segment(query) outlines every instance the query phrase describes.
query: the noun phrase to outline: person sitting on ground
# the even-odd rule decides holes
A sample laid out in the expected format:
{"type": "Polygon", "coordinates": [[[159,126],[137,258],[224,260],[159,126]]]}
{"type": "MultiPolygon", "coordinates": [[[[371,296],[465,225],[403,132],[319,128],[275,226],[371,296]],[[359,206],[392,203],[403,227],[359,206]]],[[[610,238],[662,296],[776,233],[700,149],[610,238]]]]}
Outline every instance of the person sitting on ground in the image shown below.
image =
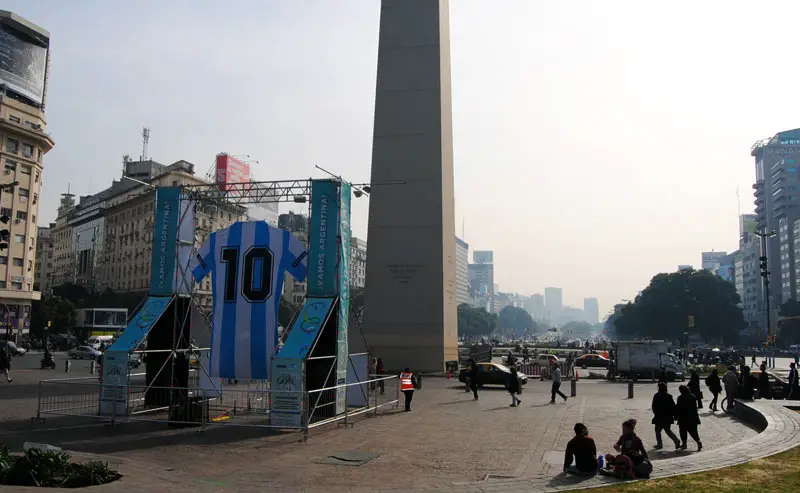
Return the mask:
{"type": "Polygon", "coordinates": [[[574,426],[575,437],[568,442],[565,454],[563,472],[581,476],[591,476],[596,474],[598,466],[596,455],[596,445],[593,439],[589,436],[587,427],[582,423],[576,423],[574,426]]]}
{"type": "Polygon", "coordinates": [[[632,479],[636,477],[648,477],[653,466],[649,466],[649,459],[642,440],[636,435],[635,428],[637,421],[634,419],[629,419],[622,424],[622,434],[613,448],[619,452],[619,455],[608,454],[605,456],[607,467],[611,469],[617,478],[632,479]],[[646,463],[650,470],[645,467],[639,467],[646,463]]]}

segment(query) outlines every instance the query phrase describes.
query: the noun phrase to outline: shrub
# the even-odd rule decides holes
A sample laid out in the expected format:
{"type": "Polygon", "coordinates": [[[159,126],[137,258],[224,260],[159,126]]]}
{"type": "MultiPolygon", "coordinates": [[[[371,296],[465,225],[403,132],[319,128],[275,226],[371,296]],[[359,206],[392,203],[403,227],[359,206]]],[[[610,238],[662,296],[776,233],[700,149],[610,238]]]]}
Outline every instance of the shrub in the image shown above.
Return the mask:
{"type": "Polygon", "coordinates": [[[0,451],[0,484],[20,486],[53,487],[68,487],[73,488],[100,485],[115,481],[122,476],[110,468],[107,463],[100,461],[89,461],[85,463],[71,463],[69,453],[59,451],[44,451],[36,449],[30,449],[22,456],[10,454],[8,448],[2,447],[0,451]]]}

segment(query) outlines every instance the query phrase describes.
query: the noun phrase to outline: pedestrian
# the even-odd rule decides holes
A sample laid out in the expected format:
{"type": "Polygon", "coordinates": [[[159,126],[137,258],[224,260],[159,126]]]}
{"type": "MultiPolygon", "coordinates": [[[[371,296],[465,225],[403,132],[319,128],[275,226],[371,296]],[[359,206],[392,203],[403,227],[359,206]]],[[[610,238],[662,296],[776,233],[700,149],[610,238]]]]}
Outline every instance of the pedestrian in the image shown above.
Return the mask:
{"type": "Polygon", "coordinates": [[[762,363],[760,367],[760,372],[758,378],[759,396],[764,399],[772,399],[772,394],[771,387],[769,379],[769,375],[767,371],[766,364],[762,363]]]}
{"type": "Polygon", "coordinates": [[[635,419],[629,419],[622,423],[622,434],[614,446],[619,455],[607,454],[605,457],[607,464],[618,478],[632,479],[637,476],[647,478],[652,471],[652,466],[642,440],[635,434],[635,429],[637,422],[635,419]]]}
{"type": "Polygon", "coordinates": [[[419,386],[415,375],[411,372],[409,368],[407,368],[399,375],[400,385],[400,389],[403,393],[405,398],[405,412],[411,412],[411,404],[414,392],[419,386]]]}
{"type": "MultiPolygon", "coordinates": [[[[376,364],[376,372],[379,378],[384,378],[386,372],[384,366],[383,360],[379,357],[376,364]]],[[[380,390],[380,395],[384,395],[385,391],[385,380],[381,379],[378,383],[378,386],[380,390]]]]}
{"type": "Polygon", "coordinates": [[[521,391],[521,387],[516,367],[512,366],[510,369],[509,381],[508,386],[508,391],[511,396],[511,402],[510,407],[515,407],[522,402],[517,396],[521,391]]]}
{"type": "Polygon", "coordinates": [[[718,410],[717,404],[719,395],[722,391],[721,381],[718,374],[718,370],[714,368],[709,376],[704,380],[707,386],[712,394],[713,398],[709,405],[709,409],[714,412],[718,410]]]}
{"type": "Polygon", "coordinates": [[[751,357],[751,366],[758,366],[757,364],[755,352],[751,357]]]}
{"type": "Polygon", "coordinates": [[[687,446],[687,439],[690,435],[697,444],[699,452],[702,450],[702,443],[699,437],[698,430],[700,423],[696,398],[687,386],[681,385],[679,388],[680,394],[676,403],[676,416],[678,423],[681,441],[680,450],[686,450],[687,446]]]}
{"type": "Polygon", "coordinates": [[[376,358],[370,358],[368,366],[368,375],[367,379],[371,381],[370,385],[370,391],[374,392],[377,387],[375,381],[372,381],[376,376],[376,368],[377,362],[376,358]]]}
{"type": "Polygon", "coordinates": [[[695,370],[691,370],[690,377],[688,384],[688,387],[692,393],[695,397],[697,402],[698,409],[702,409],[702,401],[703,395],[700,386],[700,379],[698,374],[695,370]]]}
{"type": "Polygon", "coordinates": [[[592,476],[596,474],[598,467],[598,462],[596,456],[596,445],[593,439],[589,435],[587,427],[581,423],[576,423],[574,427],[575,436],[567,444],[564,461],[563,472],[580,476],[592,476]]]}
{"type": "Polygon", "coordinates": [[[0,371],[5,377],[9,383],[13,381],[10,375],[11,363],[11,356],[10,351],[7,344],[0,347],[0,371]]]}
{"type": "Polygon", "coordinates": [[[738,377],[736,374],[735,367],[729,366],[728,370],[723,378],[724,389],[726,394],[727,405],[729,412],[734,406],[734,400],[736,396],[739,383],[738,377]]]}
{"type": "Polygon", "coordinates": [[[800,393],[798,387],[798,372],[797,367],[795,363],[790,363],[790,369],[788,377],[789,391],[786,400],[795,400],[800,399],[800,393]]]}
{"type": "Polygon", "coordinates": [[[563,398],[566,403],[568,397],[560,391],[561,381],[561,372],[557,364],[553,362],[551,376],[552,380],[551,393],[551,404],[555,403],[555,399],[556,393],[563,398]]]}
{"type": "Polygon", "coordinates": [[[676,404],[672,395],[668,393],[667,384],[663,382],[658,382],[658,392],[653,396],[652,405],[652,409],[654,416],[651,423],[655,426],[655,431],[657,443],[654,448],[659,449],[663,448],[662,431],[665,432],[668,437],[673,440],[676,449],[680,447],[680,442],[678,438],[670,428],[674,422],[676,404]]]}
{"type": "Polygon", "coordinates": [[[468,390],[472,391],[474,398],[474,400],[478,400],[478,391],[477,393],[479,378],[479,367],[476,361],[472,359],[469,373],[468,390]]]}

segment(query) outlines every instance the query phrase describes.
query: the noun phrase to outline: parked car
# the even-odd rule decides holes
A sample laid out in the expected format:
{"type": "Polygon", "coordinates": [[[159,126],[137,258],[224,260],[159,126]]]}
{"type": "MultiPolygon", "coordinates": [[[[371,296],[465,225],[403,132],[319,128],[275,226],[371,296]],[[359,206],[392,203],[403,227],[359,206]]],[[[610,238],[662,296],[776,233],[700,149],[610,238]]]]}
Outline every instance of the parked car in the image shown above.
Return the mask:
{"type": "MultiPolygon", "coordinates": [[[[478,363],[478,386],[489,385],[502,385],[507,387],[510,379],[511,373],[510,369],[504,365],[495,363],[478,363]]],[[[459,377],[459,381],[465,384],[470,374],[470,367],[460,369],[459,377]]],[[[527,384],[528,377],[522,373],[518,373],[518,377],[521,385],[527,384]]]]}
{"type": "Polygon", "coordinates": [[[608,368],[611,364],[611,360],[601,355],[597,354],[585,354],[575,359],[575,366],[583,369],[590,368],[608,368]]]}
{"type": "Polygon", "coordinates": [[[72,359],[90,359],[95,360],[100,357],[102,353],[96,349],[88,346],[79,346],[74,348],[73,348],[68,351],[68,357],[72,359]]]}
{"type": "Polygon", "coordinates": [[[4,348],[7,345],[10,353],[12,357],[18,356],[22,356],[26,354],[26,350],[22,347],[18,346],[12,341],[8,341],[2,340],[0,343],[0,348],[4,348]]]}
{"type": "Polygon", "coordinates": [[[562,362],[558,356],[551,354],[543,353],[539,354],[533,362],[545,367],[549,368],[555,363],[557,364],[562,362]]]}

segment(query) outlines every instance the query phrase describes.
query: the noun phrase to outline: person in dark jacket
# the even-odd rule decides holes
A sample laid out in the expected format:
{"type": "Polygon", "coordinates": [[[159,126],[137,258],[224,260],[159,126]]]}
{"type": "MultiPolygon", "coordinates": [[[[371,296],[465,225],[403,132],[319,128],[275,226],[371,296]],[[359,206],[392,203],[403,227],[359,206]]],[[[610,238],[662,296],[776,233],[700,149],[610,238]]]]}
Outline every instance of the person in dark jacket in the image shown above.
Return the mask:
{"type": "Polygon", "coordinates": [[[508,391],[511,396],[512,400],[510,407],[515,407],[522,402],[517,396],[521,391],[521,388],[518,374],[515,365],[510,368],[510,372],[508,387],[508,391]]]}
{"type": "Polygon", "coordinates": [[[762,363],[760,367],[760,372],[758,377],[758,381],[759,397],[766,399],[772,399],[772,394],[771,387],[769,379],[769,375],[767,371],[766,364],[762,363]]]}
{"type": "Polygon", "coordinates": [[[698,409],[702,408],[702,392],[700,386],[700,379],[698,373],[693,369],[690,374],[690,379],[688,383],[688,387],[691,392],[695,396],[698,409]]]}
{"type": "Polygon", "coordinates": [[[479,368],[477,362],[472,358],[470,367],[469,378],[469,389],[473,392],[474,400],[478,400],[478,391],[477,393],[479,374],[479,368]]]}
{"type": "Polygon", "coordinates": [[[10,351],[7,344],[4,346],[0,346],[0,371],[5,377],[9,383],[13,381],[10,375],[11,361],[11,356],[10,351]]]}
{"type": "Polygon", "coordinates": [[[563,472],[583,476],[591,476],[597,473],[598,463],[596,456],[596,445],[593,439],[589,436],[587,427],[581,423],[576,423],[574,427],[575,437],[568,442],[565,454],[563,472]],[[573,458],[575,464],[573,465],[573,458]]]}
{"type": "Polygon", "coordinates": [[[795,363],[790,363],[790,370],[788,376],[789,391],[786,400],[797,400],[800,396],[798,390],[800,390],[800,379],[798,371],[795,363]]]}
{"type": "Polygon", "coordinates": [[[700,423],[696,398],[687,386],[680,385],[679,389],[680,393],[676,403],[676,416],[678,423],[681,442],[680,450],[685,450],[687,447],[687,439],[690,435],[698,446],[698,451],[702,451],[702,443],[699,437],[698,430],[700,423]]]}
{"type": "Polygon", "coordinates": [[[672,395],[668,393],[666,383],[660,382],[658,385],[658,392],[653,396],[652,405],[652,410],[654,414],[652,422],[655,426],[655,431],[657,442],[654,448],[659,449],[663,448],[662,431],[665,432],[668,437],[673,440],[676,450],[680,447],[681,443],[678,438],[670,428],[674,422],[676,404],[672,395]]]}
{"type": "Polygon", "coordinates": [[[718,396],[722,391],[722,387],[720,378],[718,374],[718,370],[714,368],[711,373],[705,380],[706,384],[713,396],[713,398],[708,406],[711,411],[717,411],[718,396]]]}
{"type": "Polygon", "coordinates": [[[613,469],[615,476],[620,478],[633,479],[635,475],[636,466],[649,459],[642,441],[635,432],[635,428],[637,423],[636,419],[629,419],[622,423],[622,434],[614,446],[619,455],[607,454],[605,457],[607,464],[613,469]]]}

